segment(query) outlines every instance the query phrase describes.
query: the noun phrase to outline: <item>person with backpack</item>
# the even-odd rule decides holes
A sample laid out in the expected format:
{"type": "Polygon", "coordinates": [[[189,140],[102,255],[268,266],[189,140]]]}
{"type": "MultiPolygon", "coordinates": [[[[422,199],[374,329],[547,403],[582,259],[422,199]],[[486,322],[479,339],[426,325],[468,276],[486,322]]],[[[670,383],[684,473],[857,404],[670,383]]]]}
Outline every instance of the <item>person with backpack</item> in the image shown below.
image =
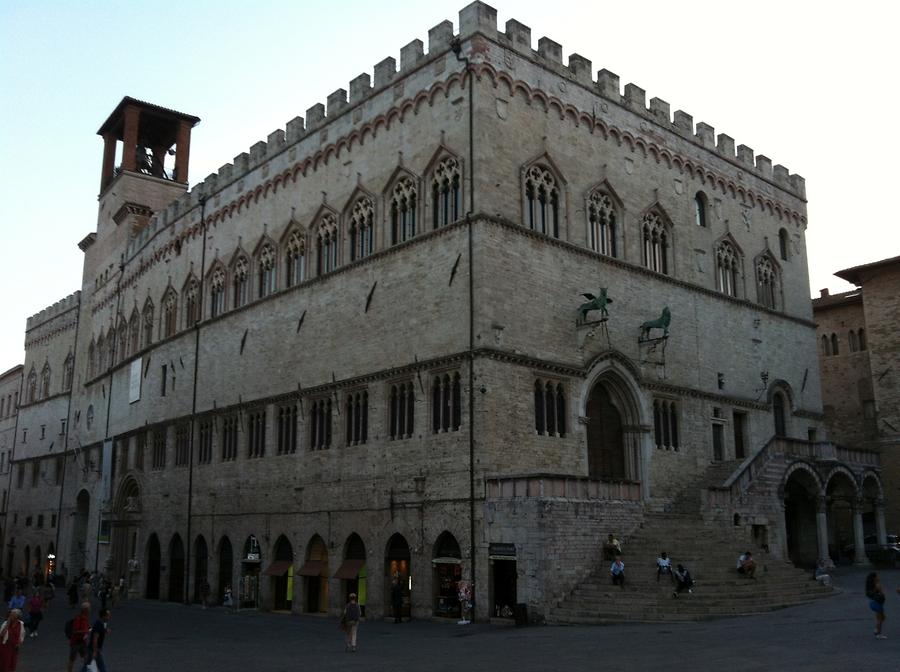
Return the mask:
{"type": "Polygon", "coordinates": [[[673,575],[677,583],[675,591],[673,591],[673,598],[677,598],[681,592],[686,590],[690,593],[692,593],[693,580],[688,569],[679,563],[673,575]]]}
{"type": "Polygon", "coordinates": [[[340,622],[341,628],[345,631],[346,646],[345,650],[349,652],[356,652],[357,648],[357,630],[361,615],[360,608],[357,601],[357,595],[354,593],[350,593],[348,602],[341,615],[340,622]]]}
{"type": "Polygon", "coordinates": [[[80,605],[80,612],[73,618],[66,622],[65,627],[65,633],[69,643],[69,653],[67,671],[73,672],[73,668],[76,658],[80,657],[84,659],[86,655],[86,642],[88,634],[90,631],[90,616],[91,606],[89,602],[85,602],[80,605]]]}
{"type": "Polygon", "coordinates": [[[88,667],[93,662],[99,672],[107,672],[104,659],[102,654],[102,650],[108,631],[108,623],[111,615],[109,609],[101,609],[98,618],[94,623],[91,629],[87,646],[87,655],[85,659],[85,667],[88,667]]]}

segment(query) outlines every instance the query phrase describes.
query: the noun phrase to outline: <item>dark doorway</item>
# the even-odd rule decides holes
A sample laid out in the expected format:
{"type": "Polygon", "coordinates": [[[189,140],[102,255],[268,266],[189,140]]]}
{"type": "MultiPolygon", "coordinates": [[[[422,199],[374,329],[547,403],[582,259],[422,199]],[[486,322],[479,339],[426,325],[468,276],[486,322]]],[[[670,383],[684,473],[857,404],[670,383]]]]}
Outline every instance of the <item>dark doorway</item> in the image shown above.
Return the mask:
{"type": "Polygon", "coordinates": [[[723,460],[724,456],[724,426],[719,423],[715,423],[712,425],[713,439],[713,460],[719,462],[723,460]]]}
{"type": "Polygon", "coordinates": [[[199,604],[201,595],[201,588],[204,583],[208,583],[208,548],[204,537],[200,534],[195,541],[195,563],[194,580],[193,601],[199,604]]]}
{"type": "Polygon", "coordinates": [[[818,544],[816,512],[818,485],[808,472],[799,470],[792,473],[785,486],[784,495],[785,516],[788,556],[796,566],[815,567],[818,554],[818,544]]]}
{"type": "Polygon", "coordinates": [[[233,561],[233,551],[231,543],[228,537],[223,537],[220,541],[219,545],[218,562],[218,598],[220,603],[224,598],[226,587],[232,587],[233,561]]]}
{"type": "Polygon", "coordinates": [[[735,454],[735,459],[744,459],[746,456],[745,441],[746,414],[742,412],[733,412],[733,427],[735,454]]]}
{"type": "Polygon", "coordinates": [[[399,587],[401,603],[400,612],[401,618],[409,618],[411,614],[411,588],[410,565],[411,557],[409,545],[403,536],[395,533],[388,542],[386,557],[385,605],[389,605],[393,616],[393,588],[396,582],[399,587]]]}
{"type": "Polygon", "coordinates": [[[455,537],[450,532],[444,531],[436,542],[432,561],[433,569],[434,615],[447,618],[457,618],[461,617],[460,603],[458,595],[458,584],[462,577],[461,555],[459,545],[455,537]]]}
{"type": "Polygon", "coordinates": [[[316,535],[308,544],[307,561],[303,568],[305,603],[305,611],[309,613],[326,613],[328,608],[328,553],[326,545],[320,536],[316,535]]]}
{"type": "Polygon", "coordinates": [[[515,605],[517,600],[517,564],[515,559],[501,560],[492,560],[493,598],[493,617],[513,618],[515,605]]]}
{"type": "Polygon", "coordinates": [[[185,559],[185,555],[184,546],[180,536],[176,533],[171,540],[169,550],[169,585],[168,600],[174,602],[180,602],[184,601],[185,559]]]}
{"type": "Polygon", "coordinates": [[[277,541],[275,547],[272,568],[276,568],[271,579],[274,598],[273,603],[273,609],[277,611],[290,611],[292,607],[294,574],[292,546],[287,538],[282,535],[277,541]]]}
{"type": "Polygon", "coordinates": [[[786,437],[786,413],[784,396],[780,392],[776,392],[773,397],[773,413],[775,436],[778,437],[786,437]]]}
{"type": "Polygon", "coordinates": [[[342,589],[343,599],[345,603],[349,600],[350,593],[356,593],[363,615],[365,605],[367,601],[367,575],[365,563],[366,555],[364,543],[358,534],[354,533],[347,540],[345,550],[345,559],[336,576],[342,580],[342,589]]]}
{"type": "Polygon", "coordinates": [[[626,478],[624,440],[621,414],[612,401],[608,391],[601,382],[593,388],[585,410],[589,418],[587,430],[589,475],[591,478],[620,480],[626,478]]]}
{"type": "Polygon", "coordinates": [[[147,545],[147,572],[146,599],[159,599],[160,595],[161,548],[156,534],[152,534],[147,545]]]}

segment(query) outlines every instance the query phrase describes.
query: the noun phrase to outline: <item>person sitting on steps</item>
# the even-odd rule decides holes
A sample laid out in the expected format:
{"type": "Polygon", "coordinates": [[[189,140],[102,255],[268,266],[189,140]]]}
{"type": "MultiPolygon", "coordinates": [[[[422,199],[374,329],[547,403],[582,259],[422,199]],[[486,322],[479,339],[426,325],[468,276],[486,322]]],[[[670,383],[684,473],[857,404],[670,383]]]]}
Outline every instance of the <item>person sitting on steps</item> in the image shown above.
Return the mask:
{"type": "Polygon", "coordinates": [[[755,579],[756,564],[751,552],[748,550],[738,558],[736,568],[738,573],[746,576],[751,579],[755,579]]]}
{"type": "Polygon", "coordinates": [[[604,555],[604,559],[609,561],[614,559],[622,553],[621,545],[618,539],[617,540],[611,532],[603,546],[604,555]]]}
{"type": "Polygon", "coordinates": [[[668,575],[674,584],[675,578],[672,572],[672,568],[671,561],[666,552],[662,551],[656,561],[657,567],[657,574],[656,579],[658,583],[661,575],[668,575]]]}
{"type": "Polygon", "coordinates": [[[610,574],[613,585],[619,585],[621,589],[624,589],[625,578],[624,571],[625,567],[621,557],[617,555],[610,568],[610,574]]]}
{"type": "Polygon", "coordinates": [[[672,574],[677,583],[675,591],[673,591],[673,597],[677,598],[680,593],[686,590],[690,593],[692,593],[692,587],[694,583],[689,571],[680,563],[672,574]]]}

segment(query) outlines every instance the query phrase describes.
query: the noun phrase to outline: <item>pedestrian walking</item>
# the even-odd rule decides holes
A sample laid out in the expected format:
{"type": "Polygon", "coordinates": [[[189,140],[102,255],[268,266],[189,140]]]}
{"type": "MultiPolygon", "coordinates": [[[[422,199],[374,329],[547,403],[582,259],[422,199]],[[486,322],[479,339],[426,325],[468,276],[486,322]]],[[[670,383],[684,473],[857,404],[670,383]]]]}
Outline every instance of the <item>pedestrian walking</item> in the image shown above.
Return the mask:
{"type": "Polygon", "coordinates": [[[230,584],[225,586],[223,593],[223,599],[222,603],[227,611],[231,611],[234,605],[233,594],[230,584]]]}
{"type": "Polygon", "coordinates": [[[36,588],[28,602],[28,610],[29,616],[27,626],[29,633],[29,637],[34,638],[38,637],[38,629],[43,616],[44,602],[41,596],[41,588],[36,588]]]}
{"type": "Polygon", "coordinates": [[[402,619],[401,615],[403,602],[403,590],[399,576],[394,580],[391,590],[391,599],[394,618],[394,623],[402,623],[402,619]]]}
{"type": "Polygon", "coordinates": [[[357,595],[354,593],[350,593],[348,602],[341,615],[340,624],[345,633],[346,645],[345,651],[354,652],[357,650],[357,634],[358,626],[361,614],[359,606],[357,602],[357,595]]]}
{"type": "Polygon", "coordinates": [[[25,610],[26,598],[21,588],[16,588],[15,593],[8,603],[9,610],[17,609],[21,612],[25,610]]]}
{"type": "Polygon", "coordinates": [[[78,603],[79,592],[78,590],[77,579],[73,579],[67,591],[68,598],[70,607],[75,607],[78,603]]]}
{"type": "Polygon", "coordinates": [[[102,653],[103,646],[108,632],[108,625],[111,615],[109,609],[101,609],[98,619],[94,623],[91,629],[87,649],[87,655],[85,659],[85,669],[94,663],[98,672],[107,672],[107,670],[102,653]]]}
{"type": "Polygon", "coordinates": [[[69,641],[69,651],[67,672],[73,672],[75,660],[80,657],[83,660],[86,656],[86,643],[91,626],[90,621],[90,616],[91,606],[89,602],[85,602],[80,605],[80,611],[70,622],[66,624],[66,631],[69,641]]]}
{"type": "Polygon", "coordinates": [[[887,639],[886,635],[882,634],[882,628],[885,620],[884,605],[886,597],[879,578],[877,572],[871,572],[866,576],[865,593],[869,601],[869,609],[875,613],[875,629],[874,634],[876,639],[887,639]]]}
{"type": "Polygon", "coordinates": [[[55,586],[52,582],[48,581],[43,588],[42,595],[44,603],[44,612],[49,613],[50,608],[52,600],[55,598],[55,586]]]}
{"type": "Polygon", "coordinates": [[[10,610],[6,619],[0,627],[0,669],[4,672],[16,672],[20,648],[25,636],[25,631],[21,619],[22,612],[18,607],[10,610]]]}

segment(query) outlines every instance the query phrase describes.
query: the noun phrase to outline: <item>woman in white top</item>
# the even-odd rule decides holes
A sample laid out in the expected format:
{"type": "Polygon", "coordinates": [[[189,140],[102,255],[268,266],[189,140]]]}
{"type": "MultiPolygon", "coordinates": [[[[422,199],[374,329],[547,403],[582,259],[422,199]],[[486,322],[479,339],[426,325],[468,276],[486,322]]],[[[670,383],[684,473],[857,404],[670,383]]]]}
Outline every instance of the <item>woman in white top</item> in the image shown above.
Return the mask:
{"type": "Polygon", "coordinates": [[[671,561],[668,557],[666,552],[662,551],[660,555],[657,559],[657,582],[659,582],[660,576],[666,573],[674,583],[675,580],[673,575],[671,561]]]}

